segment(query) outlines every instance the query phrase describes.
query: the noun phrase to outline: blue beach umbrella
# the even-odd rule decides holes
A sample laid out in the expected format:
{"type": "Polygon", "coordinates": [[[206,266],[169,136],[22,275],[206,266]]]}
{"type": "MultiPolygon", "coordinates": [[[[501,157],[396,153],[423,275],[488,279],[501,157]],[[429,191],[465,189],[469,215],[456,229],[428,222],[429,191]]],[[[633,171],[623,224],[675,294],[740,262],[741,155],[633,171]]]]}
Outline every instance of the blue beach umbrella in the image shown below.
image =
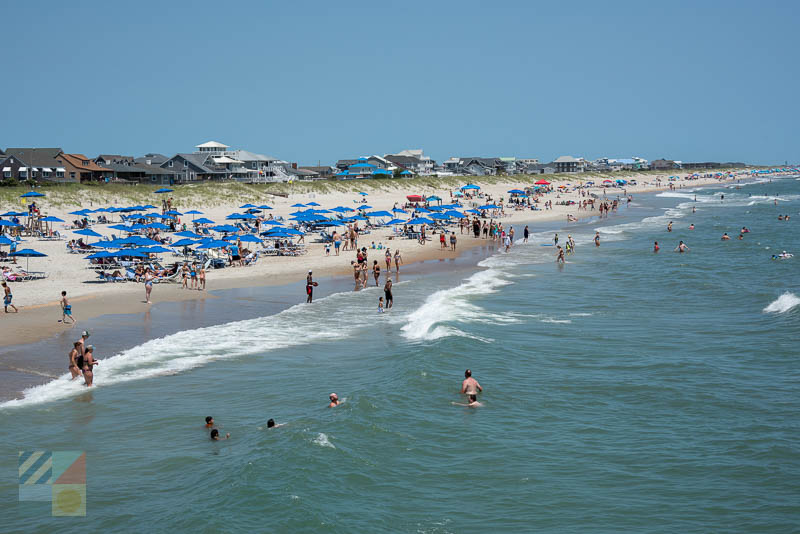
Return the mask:
{"type": "Polygon", "coordinates": [[[393,208],[391,211],[394,213],[398,213],[407,214],[407,211],[403,210],[399,208],[393,208]]]}
{"type": "Polygon", "coordinates": [[[0,245],[10,245],[15,243],[15,241],[5,236],[0,236],[0,245]]]}
{"type": "Polygon", "coordinates": [[[160,246],[153,246],[148,248],[134,249],[138,252],[141,252],[149,254],[154,254],[171,253],[172,251],[164,247],[159,245],[160,246]]]}
{"type": "Polygon", "coordinates": [[[392,217],[391,213],[387,211],[377,211],[373,212],[370,212],[366,214],[365,215],[369,217],[392,217]]]}
{"type": "Polygon", "coordinates": [[[273,208],[268,205],[264,204],[266,205],[262,205],[258,206],[258,209],[265,210],[272,210],[273,208]]]}
{"type": "Polygon", "coordinates": [[[475,209],[469,209],[465,212],[472,213],[478,215],[482,214],[481,213],[479,210],[475,209]]]}
{"type": "Polygon", "coordinates": [[[428,224],[430,225],[434,223],[434,221],[428,218],[421,217],[417,217],[410,220],[408,222],[409,225],[428,224]]]}
{"type": "Polygon", "coordinates": [[[221,240],[212,240],[204,243],[199,246],[198,245],[198,249],[211,249],[222,248],[231,246],[231,243],[221,240]]]}
{"type": "Polygon", "coordinates": [[[311,202],[306,205],[308,206],[312,206],[316,207],[321,205],[315,202],[311,202]]]}
{"type": "Polygon", "coordinates": [[[447,220],[450,218],[446,214],[435,213],[430,216],[431,219],[438,220],[447,220]]]}
{"type": "Polygon", "coordinates": [[[204,213],[198,210],[190,210],[184,213],[194,215],[202,214],[204,213]]]}
{"type": "Polygon", "coordinates": [[[144,228],[149,229],[169,230],[171,228],[170,227],[162,223],[157,222],[155,223],[150,223],[146,225],[144,225],[144,228]]]}
{"type": "Polygon", "coordinates": [[[264,221],[261,223],[262,225],[275,226],[282,226],[282,223],[279,222],[274,220],[267,220],[269,221],[264,221]]]}
{"type": "Polygon", "coordinates": [[[362,211],[368,209],[372,209],[372,206],[366,205],[361,205],[357,207],[358,212],[359,211],[362,211]]]}
{"type": "Polygon", "coordinates": [[[464,218],[465,216],[461,213],[457,211],[453,210],[449,210],[443,213],[446,215],[456,218],[464,218]]]}
{"type": "Polygon", "coordinates": [[[250,203],[240,206],[240,209],[244,209],[251,208],[257,207],[256,206],[250,203]]]}
{"type": "Polygon", "coordinates": [[[0,215],[1,216],[8,216],[12,217],[17,216],[26,216],[29,214],[24,212],[18,212],[10,211],[0,215]]]}
{"type": "Polygon", "coordinates": [[[390,225],[395,225],[404,224],[408,221],[400,219],[392,219],[385,224],[390,225]]]}
{"type": "Polygon", "coordinates": [[[26,271],[29,267],[29,259],[32,257],[44,257],[48,255],[31,249],[21,249],[11,252],[10,251],[10,255],[17,257],[27,257],[26,264],[26,271]]]}
{"type": "Polygon", "coordinates": [[[464,186],[463,185],[460,189],[463,191],[464,190],[476,190],[480,189],[480,187],[476,185],[472,184],[468,184],[464,186]]]}
{"type": "Polygon", "coordinates": [[[46,196],[45,195],[41,193],[33,191],[24,194],[19,197],[21,198],[42,197],[46,196]]]}
{"type": "Polygon", "coordinates": [[[229,236],[224,239],[230,241],[236,241],[237,239],[243,242],[259,243],[262,241],[258,237],[251,234],[247,234],[239,236],[229,236]]]}
{"type": "Polygon", "coordinates": [[[368,193],[364,192],[359,192],[358,194],[362,196],[368,196],[368,193]]]}
{"type": "Polygon", "coordinates": [[[295,208],[302,207],[306,207],[305,205],[300,203],[297,203],[291,206],[291,207],[295,208]]]}
{"type": "Polygon", "coordinates": [[[186,238],[198,239],[202,239],[204,236],[198,234],[190,231],[181,231],[183,232],[179,232],[175,233],[176,236],[186,238]]]}
{"type": "Polygon", "coordinates": [[[179,216],[183,215],[182,213],[176,210],[171,210],[166,212],[167,215],[179,216]]]}
{"type": "Polygon", "coordinates": [[[225,232],[229,233],[232,232],[236,232],[239,230],[237,227],[230,225],[220,225],[210,228],[213,230],[219,232],[225,232]]]}
{"type": "Polygon", "coordinates": [[[0,220],[0,226],[13,227],[17,227],[22,225],[15,223],[11,221],[4,220],[0,220]]]}
{"type": "Polygon", "coordinates": [[[159,194],[173,192],[173,189],[165,188],[161,188],[155,191],[154,192],[154,193],[159,194]]]}
{"type": "Polygon", "coordinates": [[[65,221],[61,219],[53,216],[48,216],[41,219],[42,222],[63,222],[65,221]]]}
{"type": "Polygon", "coordinates": [[[100,259],[105,258],[112,257],[114,253],[107,251],[100,251],[85,257],[84,259],[89,259],[87,260],[96,259],[100,259]]]}
{"type": "Polygon", "coordinates": [[[194,221],[192,221],[196,224],[215,224],[215,221],[211,220],[207,218],[200,218],[194,221]]]}
{"type": "Polygon", "coordinates": [[[92,237],[102,237],[101,234],[91,229],[86,228],[88,229],[83,229],[75,231],[74,232],[75,234],[92,237]]]}
{"type": "Polygon", "coordinates": [[[176,247],[192,246],[193,245],[198,244],[198,242],[191,239],[185,238],[171,244],[171,246],[176,247]]]}
{"type": "Polygon", "coordinates": [[[522,194],[526,193],[522,190],[516,189],[511,189],[513,190],[509,190],[508,193],[513,194],[522,194]]]}

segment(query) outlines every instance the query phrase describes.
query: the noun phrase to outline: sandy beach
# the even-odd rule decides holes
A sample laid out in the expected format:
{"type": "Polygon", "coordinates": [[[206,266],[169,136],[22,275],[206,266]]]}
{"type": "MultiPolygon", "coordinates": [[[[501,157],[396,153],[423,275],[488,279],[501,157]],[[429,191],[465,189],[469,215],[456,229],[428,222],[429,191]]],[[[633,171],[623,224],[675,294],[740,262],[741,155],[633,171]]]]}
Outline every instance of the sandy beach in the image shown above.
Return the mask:
{"type": "MultiPolygon", "coordinates": [[[[66,290],[78,321],[111,313],[136,313],[146,310],[143,283],[111,283],[98,281],[97,272],[88,268],[84,255],[67,253],[65,241],[49,241],[26,238],[23,246],[45,253],[47,257],[30,259],[30,271],[47,271],[47,279],[11,283],[15,304],[21,312],[5,314],[0,322],[0,346],[27,343],[50,336],[70,327],[58,322],[61,316],[59,301],[61,292],[66,290]]],[[[316,242],[316,233],[306,236],[307,254],[300,256],[262,256],[255,265],[207,271],[207,291],[185,290],[177,283],[157,283],[152,293],[153,303],[194,299],[213,299],[212,290],[243,287],[277,285],[303,280],[308,270],[313,270],[315,277],[350,274],[354,251],[325,255],[324,243],[316,242]]],[[[268,202],[274,209],[266,213],[288,219],[298,203],[316,202],[324,208],[339,206],[357,206],[363,197],[357,192],[364,191],[371,210],[389,210],[396,204],[405,202],[405,195],[411,192],[406,182],[382,180],[352,182],[350,191],[290,193],[286,198],[275,196],[268,202]]],[[[546,201],[553,201],[553,210],[505,210],[505,215],[498,219],[505,228],[526,222],[534,232],[536,221],[567,221],[568,214],[578,218],[597,216],[597,211],[581,211],[574,205],[559,205],[560,201],[581,200],[580,192],[571,186],[581,183],[578,176],[547,176],[555,190],[542,196],[540,206],[546,201]],[[560,192],[556,185],[571,184],[565,192],[560,192]]],[[[360,237],[358,246],[370,248],[373,242],[401,252],[405,268],[413,270],[413,263],[423,260],[452,257],[467,248],[483,244],[484,240],[460,233],[457,226],[453,226],[459,239],[456,251],[440,249],[437,235],[423,246],[414,240],[397,238],[391,228],[380,228],[360,237]]],[[[672,185],[676,189],[720,183],[720,179],[711,177],[688,179],[688,174],[680,174],[677,181],[668,181],[668,175],[647,174],[625,177],[637,180],[637,185],[622,187],[590,187],[587,192],[612,200],[625,194],[631,195],[667,189],[672,185]]],[[[464,178],[463,183],[475,183],[481,187],[482,197],[462,202],[465,207],[475,207],[483,204],[488,195],[495,201],[509,198],[508,190],[532,185],[538,178],[511,176],[487,184],[474,177],[464,178]]],[[[178,211],[201,210],[205,217],[222,224],[228,214],[242,211],[239,206],[254,199],[243,198],[210,205],[199,203],[183,204],[179,187],[173,195],[178,211]]],[[[47,196],[39,201],[43,213],[69,221],[76,219],[69,212],[90,205],[107,205],[107,198],[85,198],[81,205],[56,201],[59,190],[47,190],[47,196]]],[[[453,188],[427,188],[420,194],[440,196],[447,203],[453,188]]],[[[119,232],[99,223],[91,228],[107,237],[119,232]]],[[[69,238],[77,238],[65,223],[57,223],[54,228],[69,238]]],[[[165,265],[184,258],[165,253],[162,258],[165,265]]],[[[377,256],[383,269],[383,250],[371,252],[370,261],[377,256]]],[[[28,263],[27,258],[18,258],[18,264],[24,268],[28,263]]],[[[191,216],[183,215],[180,222],[191,223],[191,216]]],[[[747,172],[739,170],[738,178],[743,178],[747,172]]],[[[522,231],[521,226],[515,229],[519,237],[522,231]]],[[[110,224],[120,221],[116,215],[110,224]]]]}

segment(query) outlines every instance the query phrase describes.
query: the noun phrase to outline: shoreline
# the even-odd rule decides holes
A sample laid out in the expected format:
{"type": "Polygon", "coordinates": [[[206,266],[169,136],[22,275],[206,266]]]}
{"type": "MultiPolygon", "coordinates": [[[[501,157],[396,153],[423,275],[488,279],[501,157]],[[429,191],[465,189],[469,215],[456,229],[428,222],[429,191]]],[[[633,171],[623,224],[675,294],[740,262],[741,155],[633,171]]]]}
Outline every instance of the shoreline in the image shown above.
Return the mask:
{"type": "MultiPolygon", "coordinates": [[[[152,296],[153,305],[144,304],[144,286],[137,283],[96,284],[84,280],[84,286],[95,286],[87,293],[69,297],[78,319],[77,330],[82,330],[81,324],[105,315],[145,313],[150,306],[167,302],[200,301],[217,299],[216,291],[254,287],[263,288],[289,285],[303,281],[307,270],[313,269],[315,277],[349,277],[351,272],[346,251],[337,265],[334,256],[324,257],[322,244],[308,243],[309,254],[299,257],[269,257],[259,260],[258,265],[251,267],[228,267],[220,271],[208,271],[208,287],[207,291],[181,290],[179,284],[169,283],[155,284],[152,296]]],[[[52,300],[24,305],[18,298],[15,302],[20,309],[20,314],[7,313],[0,323],[0,334],[13,334],[0,336],[0,347],[5,348],[42,341],[76,329],[59,323],[59,300],[52,300]],[[26,313],[34,310],[35,314],[26,313]]],[[[434,240],[422,246],[411,240],[402,240],[403,267],[409,268],[421,262],[446,258],[456,258],[472,248],[487,244],[487,240],[474,238],[467,234],[455,234],[459,237],[457,251],[441,250],[434,240]]],[[[511,211],[505,218],[497,219],[506,227],[514,225],[533,225],[544,222],[566,222],[566,214],[570,213],[580,220],[598,216],[596,211],[578,211],[576,206],[554,205],[552,210],[544,211],[523,210],[519,212],[511,211]]],[[[676,183],[676,189],[728,184],[746,177],[730,179],[701,178],[690,181],[651,183],[628,187],[626,192],[633,195],[648,194],[669,190],[670,183],[676,183]]],[[[545,200],[574,200],[578,198],[574,193],[559,193],[555,191],[544,196],[545,200]]],[[[592,193],[607,193],[609,198],[623,195],[621,189],[591,188],[592,193]]],[[[13,288],[21,294],[35,281],[12,284],[13,288]]],[[[511,186],[511,182],[494,185],[500,192],[491,194],[502,196],[502,191],[511,186]]],[[[367,244],[372,236],[363,234],[358,242],[361,247],[367,244]]],[[[304,200],[290,197],[285,200],[286,205],[304,200]]],[[[377,233],[377,240],[382,241],[389,236],[385,232],[377,233]]],[[[388,237],[385,245],[393,250],[395,241],[388,237]]],[[[382,250],[369,250],[380,255],[379,264],[383,267],[382,250]]],[[[298,291],[298,302],[303,294],[298,291]]]]}

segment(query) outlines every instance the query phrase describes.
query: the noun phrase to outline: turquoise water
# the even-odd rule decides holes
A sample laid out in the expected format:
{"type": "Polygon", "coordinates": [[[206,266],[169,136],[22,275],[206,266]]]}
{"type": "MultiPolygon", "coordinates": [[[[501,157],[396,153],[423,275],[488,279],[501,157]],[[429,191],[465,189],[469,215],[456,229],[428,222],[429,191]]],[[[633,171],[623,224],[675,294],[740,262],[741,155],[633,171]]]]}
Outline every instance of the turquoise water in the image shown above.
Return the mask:
{"type": "Polygon", "coordinates": [[[732,189],[707,189],[643,196],[607,220],[583,222],[558,230],[562,240],[571,233],[579,245],[563,269],[555,265],[551,229],[539,223],[531,242],[471,265],[464,259],[432,273],[402,278],[395,288],[396,308],[382,316],[375,313],[379,291],[342,292],[268,316],[182,332],[135,346],[100,363],[91,393],[60,380],[26,392],[26,398],[0,405],[6,444],[0,457],[1,523],[6,531],[91,531],[482,532],[796,532],[800,518],[799,384],[797,340],[800,335],[800,257],[775,261],[769,257],[783,249],[800,254],[800,181],[789,178],[732,189]],[[16,502],[17,449],[87,450],[88,518],[50,518],[48,505],[16,502]],[[467,366],[484,387],[481,409],[453,406],[467,366]],[[201,423],[210,414],[232,440],[211,443],[201,423]],[[327,395],[334,390],[345,402],[327,410],[327,395]],[[692,250],[686,255],[671,252],[681,238],[692,250]],[[752,229],[742,242],[735,238],[742,225],[752,229]],[[268,417],[287,425],[266,431],[268,417]],[[603,236],[598,249],[590,241],[596,229],[603,236]],[[790,222],[777,222],[777,213],[793,214],[790,222]],[[659,255],[651,253],[654,239],[663,246],[659,255]],[[720,242],[723,231],[734,239],[720,242]]]}

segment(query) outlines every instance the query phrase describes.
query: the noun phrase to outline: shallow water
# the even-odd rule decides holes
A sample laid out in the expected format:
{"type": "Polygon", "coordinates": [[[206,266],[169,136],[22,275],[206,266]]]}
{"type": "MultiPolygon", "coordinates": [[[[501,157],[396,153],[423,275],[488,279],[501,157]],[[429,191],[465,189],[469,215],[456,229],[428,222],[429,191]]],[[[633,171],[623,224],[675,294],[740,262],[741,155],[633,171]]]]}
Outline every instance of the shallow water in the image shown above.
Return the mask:
{"type": "Polygon", "coordinates": [[[379,289],[335,292],[310,306],[298,305],[261,318],[255,309],[243,321],[183,331],[139,344],[128,344],[97,367],[97,388],[90,392],[61,380],[27,391],[24,399],[0,405],[7,446],[0,460],[0,484],[8,505],[0,511],[1,524],[19,531],[133,530],[142,520],[156,530],[205,531],[464,532],[492,531],[785,532],[795,530],[800,512],[797,339],[800,334],[799,259],[771,260],[773,252],[800,252],[800,182],[788,179],[731,189],[684,190],[644,196],[606,220],[583,222],[558,230],[562,241],[571,233],[579,246],[562,269],[555,264],[551,227],[536,224],[531,242],[469,266],[477,252],[442,269],[403,279],[395,287],[396,308],[380,316],[376,312],[379,289]],[[49,518],[49,505],[16,502],[16,450],[87,450],[89,518],[49,518]],[[455,406],[463,370],[470,366],[485,390],[478,410],[455,406]],[[232,440],[210,443],[202,425],[203,416],[211,414],[232,440]],[[331,390],[345,401],[336,409],[325,408],[331,390]],[[679,239],[690,245],[689,254],[672,253],[679,239]],[[287,426],[266,431],[269,417],[287,426]],[[789,223],[776,221],[778,212],[795,215],[789,223]],[[742,225],[752,229],[742,242],[736,238],[742,225]],[[590,242],[596,229],[602,234],[599,249],[590,242]],[[663,247],[658,255],[651,253],[654,239],[663,247]],[[720,242],[723,231],[734,239],[720,242]]]}

